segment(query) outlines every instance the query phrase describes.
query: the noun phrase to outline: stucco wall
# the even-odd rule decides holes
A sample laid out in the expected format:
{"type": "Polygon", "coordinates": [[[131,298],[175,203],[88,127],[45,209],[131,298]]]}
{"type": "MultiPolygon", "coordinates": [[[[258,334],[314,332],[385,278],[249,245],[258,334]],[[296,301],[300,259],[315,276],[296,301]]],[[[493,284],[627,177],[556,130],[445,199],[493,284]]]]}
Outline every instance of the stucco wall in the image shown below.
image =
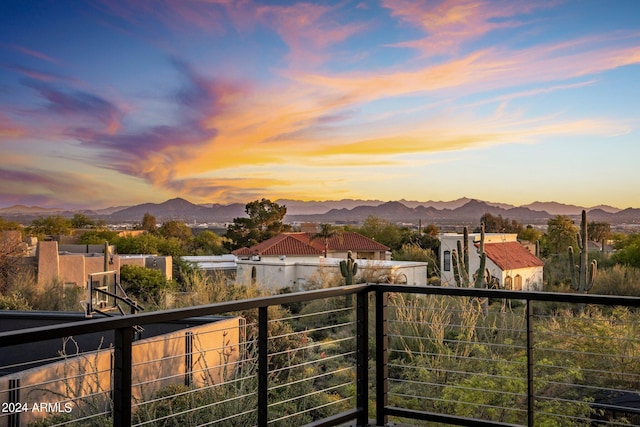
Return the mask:
{"type": "MultiPolygon", "coordinates": [[[[188,377],[194,386],[217,383],[232,376],[235,363],[243,356],[244,319],[236,317],[218,321],[135,342],[132,348],[133,380],[132,399],[136,403],[143,399],[148,399],[160,389],[170,384],[184,384],[188,377]],[[191,365],[187,367],[185,350],[187,338],[192,340],[191,365]]],[[[9,383],[11,379],[20,380],[19,401],[31,404],[61,402],[62,408],[66,402],[73,401],[71,414],[75,419],[83,415],[83,406],[93,414],[101,407],[106,409],[110,406],[107,401],[112,385],[112,349],[104,349],[74,357],[74,343],[69,340],[65,351],[71,356],[62,361],[0,377],[0,401],[9,402],[9,383]]],[[[27,412],[20,415],[20,425],[25,426],[39,418],[47,417],[46,413],[27,412]]],[[[0,427],[9,426],[9,417],[0,417],[0,427]]]]}

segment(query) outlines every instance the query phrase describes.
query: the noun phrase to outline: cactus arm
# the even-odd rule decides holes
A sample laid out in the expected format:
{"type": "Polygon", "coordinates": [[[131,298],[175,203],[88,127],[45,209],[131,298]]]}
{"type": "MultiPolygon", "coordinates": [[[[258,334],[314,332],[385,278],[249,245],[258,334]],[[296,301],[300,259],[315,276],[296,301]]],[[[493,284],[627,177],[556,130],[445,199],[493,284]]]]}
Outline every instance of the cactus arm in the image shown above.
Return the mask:
{"type": "Polygon", "coordinates": [[[569,272],[571,280],[571,287],[576,290],[579,290],[578,271],[579,269],[575,263],[574,252],[573,247],[569,246],[568,250],[569,262],[569,272]]]}
{"type": "Polygon", "coordinates": [[[590,265],[589,278],[586,284],[585,291],[589,291],[593,285],[595,281],[597,274],[597,261],[593,259],[590,265]]]}
{"type": "Polygon", "coordinates": [[[341,260],[339,264],[340,266],[341,275],[344,277],[346,277],[348,273],[347,270],[347,266],[345,261],[343,260],[341,260]]]}
{"type": "Polygon", "coordinates": [[[357,273],[358,265],[354,261],[352,270],[352,274],[354,277],[357,273]]]}
{"type": "Polygon", "coordinates": [[[464,270],[467,274],[466,277],[468,277],[469,255],[469,250],[468,227],[464,227],[463,231],[464,247],[464,252],[460,252],[463,254],[464,258],[464,270]]]}
{"type": "Polygon", "coordinates": [[[461,276],[460,271],[458,252],[455,250],[453,250],[451,255],[452,257],[454,279],[458,287],[462,287],[462,280],[461,276]]]}

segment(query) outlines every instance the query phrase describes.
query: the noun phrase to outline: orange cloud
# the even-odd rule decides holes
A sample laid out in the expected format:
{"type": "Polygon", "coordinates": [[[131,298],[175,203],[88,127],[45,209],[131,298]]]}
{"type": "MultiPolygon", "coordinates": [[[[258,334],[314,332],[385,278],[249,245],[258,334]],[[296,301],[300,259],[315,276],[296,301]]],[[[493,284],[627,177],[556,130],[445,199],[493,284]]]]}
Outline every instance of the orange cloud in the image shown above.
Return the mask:
{"type": "Polygon", "coordinates": [[[554,6],[556,2],[532,2],[508,0],[509,1],[454,0],[418,2],[410,0],[383,0],[383,6],[391,10],[391,14],[412,25],[423,30],[426,34],[425,38],[392,44],[392,46],[414,48],[420,50],[425,56],[450,55],[457,54],[464,43],[477,39],[495,30],[510,28],[526,25],[522,17],[531,13],[536,9],[545,9],[554,6]]]}

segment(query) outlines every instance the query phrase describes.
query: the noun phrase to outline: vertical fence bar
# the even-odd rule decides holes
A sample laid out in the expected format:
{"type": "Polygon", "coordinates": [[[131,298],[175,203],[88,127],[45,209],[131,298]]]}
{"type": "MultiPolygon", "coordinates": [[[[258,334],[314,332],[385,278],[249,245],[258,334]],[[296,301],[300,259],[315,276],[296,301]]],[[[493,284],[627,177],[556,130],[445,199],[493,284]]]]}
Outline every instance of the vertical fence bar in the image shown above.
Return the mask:
{"type": "Polygon", "coordinates": [[[134,331],[132,327],[121,328],[115,329],[114,343],[113,396],[113,402],[114,406],[113,413],[113,423],[114,427],[127,426],[131,425],[132,375],[132,340],[134,331]]]}
{"type": "Polygon", "coordinates": [[[377,425],[382,426],[387,425],[388,417],[386,414],[386,410],[388,403],[388,361],[389,357],[388,346],[388,293],[380,290],[376,290],[376,386],[376,417],[377,425]]]}
{"type": "Polygon", "coordinates": [[[528,427],[534,427],[534,409],[535,401],[534,378],[534,345],[533,338],[534,328],[533,319],[534,315],[533,310],[533,302],[531,299],[527,299],[527,374],[527,387],[528,391],[527,400],[528,427]]]}
{"type": "MultiPolygon", "coordinates": [[[[9,379],[9,403],[19,404],[21,402],[20,397],[20,378],[14,379],[9,379]]],[[[9,413],[8,422],[9,427],[20,427],[20,411],[17,410],[9,413]]]]}
{"type": "Polygon", "coordinates": [[[193,334],[191,331],[187,331],[185,335],[185,373],[184,382],[185,386],[191,386],[192,382],[193,372],[193,334]]]}
{"type": "Polygon", "coordinates": [[[258,425],[259,427],[263,427],[267,426],[268,420],[268,347],[268,307],[260,307],[258,314],[258,425]]]}
{"type": "Polygon", "coordinates": [[[368,425],[368,391],[369,383],[368,374],[369,374],[368,365],[368,292],[359,292],[357,295],[357,306],[356,310],[357,322],[356,321],[357,361],[356,371],[357,379],[356,383],[357,391],[356,403],[358,411],[357,420],[357,425],[363,427],[368,425]]]}

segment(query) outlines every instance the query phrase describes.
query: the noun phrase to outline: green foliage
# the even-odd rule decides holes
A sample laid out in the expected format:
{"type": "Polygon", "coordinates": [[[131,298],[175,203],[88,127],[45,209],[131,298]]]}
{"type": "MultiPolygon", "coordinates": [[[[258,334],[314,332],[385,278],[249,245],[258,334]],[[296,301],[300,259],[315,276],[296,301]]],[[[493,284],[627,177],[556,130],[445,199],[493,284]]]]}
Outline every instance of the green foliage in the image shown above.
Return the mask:
{"type": "Polygon", "coordinates": [[[70,220],[59,215],[54,215],[56,216],[43,217],[33,220],[31,226],[28,228],[30,233],[41,236],[46,235],[70,235],[72,230],[72,224],[70,220]]]}
{"type": "Polygon", "coordinates": [[[145,213],[142,220],[140,227],[140,229],[145,230],[149,232],[153,232],[156,230],[157,226],[157,222],[155,216],[154,216],[149,213],[145,213]]]}
{"type": "Polygon", "coordinates": [[[613,254],[612,259],[616,263],[640,268],[640,233],[633,233],[616,241],[616,247],[617,251],[613,254]]]}
{"type": "Polygon", "coordinates": [[[121,285],[128,296],[134,299],[155,305],[161,305],[166,292],[172,290],[172,285],[164,276],[160,271],[143,267],[130,265],[122,265],[120,271],[120,277],[121,285]]]}
{"type": "Polygon", "coordinates": [[[517,238],[520,240],[531,242],[535,242],[540,240],[542,236],[542,231],[537,229],[530,225],[528,225],[520,231],[517,238]]]}
{"type": "Polygon", "coordinates": [[[23,229],[22,225],[19,223],[14,221],[10,221],[0,217],[0,231],[11,230],[18,230],[22,231],[23,229]]]}
{"type": "Polygon", "coordinates": [[[361,234],[376,241],[377,242],[387,246],[393,250],[397,250],[402,247],[404,236],[409,231],[406,229],[398,226],[385,219],[371,215],[365,219],[362,226],[356,230],[361,234]]]}
{"type": "Polygon", "coordinates": [[[339,234],[339,230],[328,224],[320,224],[320,231],[310,236],[310,241],[317,239],[322,239],[324,246],[324,257],[327,258],[328,247],[328,243],[331,238],[339,234]]]}
{"type": "Polygon", "coordinates": [[[167,239],[176,238],[186,243],[192,236],[191,230],[184,222],[175,220],[171,220],[165,222],[159,227],[157,231],[159,235],[167,239]]]}
{"type": "Polygon", "coordinates": [[[117,252],[121,254],[160,254],[159,248],[161,244],[162,238],[158,236],[148,233],[146,233],[139,236],[126,236],[119,238],[117,242],[116,241],[117,252]]]}
{"type": "Polygon", "coordinates": [[[13,295],[10,299],[22,305],[22,302],[26,302],[29,308],[35,310],[81,312],[80,300],[84,297],[84,288],[80,286],[65,286],[60,280],[55,280],[43,286],[38,286],[32,271],[24,270],[17,273],[12,279],[10,287],[6,290],[5,294],[9,296],[13,295]]]}
{"type": "Polygon", "coordinates": [[[226,238],[223,237],[209,230],[204,230],[195,236],[190,243],[190,253],[194,255],[221,255],[227,253],[225,246],[226,238]]]}
{"type": "Polygon", "coordinates": [[[226,236],[229,240],[228,246],[232,249],[236,249],[242,247],[249,247],[268,239],[282,232],[288,231],[290,227],[282,223],[283,219],[286,214],[286,206],[282,206],[265,198],[248,203],[245,207],[245,211],[249,217],[235,218],[227,230],[226,236]]]}
{"type": "Polygon", "coordinates": [[[106,230],[91,230],[82,234],[79,239],[79,244],[103,244],[108,241],[111,244],[115,244],[119,240],[119,236],[116,231],[106,230]]]}
{"type": "Polygon", "coordinates": [[[555,254],[566,253],[568,249],[574,242],[578,230],[571,219],[567,216],[559,215],[547,221],[547,231],[544,237],[543,242],[546,253],[551,254],[555,254]]]}
{"type": "Polygon", "coordinates": [[[436,265],[437,259],[435,255],[431,249],[424,249],[418,245],[412,244],[404,244],[399,250],[393,251],[392,256],[393,260],[402,261],[428,262],[430,266],[436,265]]]}
{"type": "Polygon", "coordinates": [[[598,279],[595,283],[592,289],[592,294],[611,295],[620,295],[640,297],[640,268],[634,267],[627,265],[615,265],[610,268],[604,269],[599,269],[598,275],[598,279]]]}
{"type": "Polygon", "coordinates": [[[96,225],[94,221],[84,214],[80,213],[79,213],[74,214],[74,215],[70,221],[71,226],[74,228],[87,228],[96,225]]]}
{"type": "Polygon", "coordinates": [[[16,291],[12,291],[5,295],[0,294],[0,310],[31,310],[32,308],[27,299],[20,294],[20,293],[16,291]]]}
{"type": "Polygon", "coordinates": [[[606,222],[602,222],[592,221],[588,223],[588,234],[593,241],[601,242],[603,240],[609,239],[611,236],[611,225],[606,222]]]}
{"type": "MultiPolygon", "coordinates": [[[[509,220],[508,218],[504,218],[500,215],[495,216],[490,213],[486,213],[480,218],[480,223],[484,225],[486,232],[493,233],[515,233],[519,234],[523,231],[524,227],[519,223],[515,220],[509,220]]],[[[477,228],[474,232],[479,232],[481,228],[477,228]]]]}

